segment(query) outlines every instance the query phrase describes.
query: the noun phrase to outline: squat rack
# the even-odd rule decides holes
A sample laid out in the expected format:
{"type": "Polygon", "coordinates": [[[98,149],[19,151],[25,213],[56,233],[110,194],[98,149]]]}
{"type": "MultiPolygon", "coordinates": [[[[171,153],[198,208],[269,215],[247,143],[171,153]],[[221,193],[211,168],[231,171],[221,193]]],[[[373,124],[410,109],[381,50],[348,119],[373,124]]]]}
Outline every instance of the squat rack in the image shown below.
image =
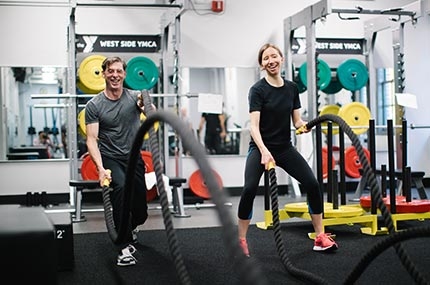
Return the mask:
{"type": "MultiPolygon", "coordinates": [[[[369,71],[368,89],[371,91],[367,94],[371,109],[376,109],[377,104],[375,96],[371,97],[369,93],[376,94],[376,83],[373,81],[376,76],[373,65],[374,54],[373,54],[376,37],[376,33],[381,30],[392,26],[394,22],[402,26],[407,21],[411,21],[414,25],[417,20],[417,11],[420,11],[419,3],[412,11],[405,11],[401,8],[397,8],[381,10],[370,10],[357,7],[354,9],[337,9],[332,7],[330,0],[322,0],[283,20],[284,22],[284,34],[285,56],[286,57],[285,66],[286,75],[289,80],[293,80],[292,50],[294,34],[297,29],[304,26],[306,31],[306,51],[307,73],[308,110],[308,118],[316,118],[318,114],[317,78],[316,27],[317,20],[325,20],[327,16],[336,12],[341,20],[356,20],[360,18],[356,17],[349,17],[345,18],[340,15],[343,14],[397,16],[397,19],[381,20],[379,26],[375,25],[371,22],[366,22],[366,44],[365,58],[369,71]]],[[[318,169],[316,165],[321,165],[321,160],[318,155],[316,160],[313,161],[313,169],[318,169]]],[[[296,195],[300,195],[298,187],[294,187],[296,195]]],[[[313,139],[313,144],[315,149],[316,140],[314,134],[313,139]]],[[[322,184],[322,175],[318,175],[318,179],[322,184]]],[[[398,39],[403,39],[400,32],[398,39]]]]}
{"type": "MultiPolygon", "coordinates": [[[[78,167],[78,155],[77,151],[78,147],[77,137],[78,139],[77,121],[78,99],[88,95],[76,95],[76,68],[76,23],[75,18],[76,12],[79,7],[98,7],[105,8],[110,7],[133,8],[159,8],[164,12],[161,17],[160,23],[162,72],[161,93],[168,84],[168,80],[167,58],[168,39],[169,33],[169,27],[174,23],[176,33],[180,33],[180,17],[184,10],[182,4],[176,4],[177,1],[174,1],[170,4],[119,3],[103,2],[82,2],[74,0],[70,3],[69,25],[68,30],[68,61],[66,86],[63,90],[67,90],[67,102],[66,106],[67,118],[67,139],[69,147],[68,150],[68,156],[70,160],[70,180],[79,180],[78,167]]],[[[75,187],[70,187],[70,204],[74,207],[77,203],[76,191],[75,187]]],[[[163,132],[165,137],[164,142],[165,158],[168,154],[168,141],[167,132],[163,132]]],[[[178,44],[175,42],[174,50],[177,55],[178,44]]]]}

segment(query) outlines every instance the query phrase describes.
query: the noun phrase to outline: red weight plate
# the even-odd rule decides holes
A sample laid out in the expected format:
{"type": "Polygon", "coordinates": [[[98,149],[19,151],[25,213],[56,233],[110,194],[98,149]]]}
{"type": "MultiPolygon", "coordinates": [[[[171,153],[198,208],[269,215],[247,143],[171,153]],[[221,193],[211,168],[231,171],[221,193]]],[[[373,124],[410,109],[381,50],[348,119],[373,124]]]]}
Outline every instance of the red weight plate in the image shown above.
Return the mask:
{"type": "MultiPolygon", "coordinates": [[[[83,180],[98,180],[98,173],[95,165],[91,159],[90,155],[86,155],[83,160],[81,167],[81,175],[83,180]]],[[[141,154],[143,159],[145,163],[146,172],[148,173],[154,171],[152,161],[152,156],[150,152],[145,151],[141,151],[141,154]]],[[[157,190],[155,186],[152,188],[147,190],[147,200],[148,202],[154,200],[157,196],[157,190]]]]}
{"type": "Polygon", "coordinates": [[[83,180],[98,180],[99,178],[98,172],[96,167],[91,158],[90,155],[85,155],[81,167],[81,175],[83,180]]]}
{"type": "MultiPolygon", "coordinates": [[[[192,173],[189,179],[189,185],[192,192],[196,195],[200,197],[205,199],[209,199],[211,197],[210,193],[202,176],[200,171],[196,169],[196,171],[192,173]]],[[[223,187],[223,183],[221,178],[219,174],[215,171],[213,169],[213,174],[221,189],[223,187]]]]}
{"type": "MultiPolygon", "coordinates": [[[[404,196],[396,196],[396,213],[421,213],[430,212],[430,200],[413,200],[410,202],[406,202],[406,197],[404,196]]],[[[387,207],[390,211],[390,199],[388,198],[385,202],[387,206],[387,207]]]]}
{"type": "MultiPolygon", "coordinates": [[[[406,196],[396,196],[396,213],[421,213],[430,212],[430,200],[413,200],[410,202],[406,202],[406,196]]],[[[360,204],[362,208],[371,208],[371,196],[361,196],[360,199],[360,204]]],[[[387,207],[390,211],[390,197],[388,196],[383,198],[383,202],[387,207]]]]}
{"type": "MultiPolygon", "coordinates": [[[[360,198],[360,206],[363,208],[371,208],[371,196],[366,195],[361,197],[360,198]]],[[[387,197],[383,197],[382,199],[385,204],[386,204],[387,197]]]]}
{"type": "MultiPolygon", "coordinates": [[[[150,152],[141,150],[141,155],[143,159],[144,160],[146,173],[154,172],[153,162],[152,159],[152,155],[150,152]]],[[[154,188],[148,189],[147,194],[147,201],[149,202],[153,200],[157,197],[157,190],[156,186],[152,187],[154,188]]]]}
{"type": "Polygon", "coordinates": [[[371,206],[371,197],[369,196],[364,196],[360,197],[360,206],[363,208],[370,208],[371,206]]]}
{"type": "Polygon", "coordinates": [[[150,152],[141,150],[141,155],[145,163],[145,167],[146,171],[145,172],[147,173],[154,172],[154,170],[152,158],[152,154],[150,152]]]}
{"type": "MultiPolygon", "coordinates": [[[[329,170],[328,169],[328,150],[326,147],[322,147],[322,169],[323,177],[324,179],[328,177],[329,170]]],[[[332,156],[332,166],[331,170],[333,170],[335,167],[335,159],[333,155],[332,156]]],[[[335,149],[333,146],[333,150],[335,149]]]]}
{"type": "MultiPolygon", "coordinates": [[[[345,150],[345,172],[347,176],[354,178],[360,178],[361,176],[360,172],[359,171],[362,167],[361,163],[360,162],[359,157],[356,151],[354,146],[351,146],[346,149],[345,150]]],[[[365,148],[363,148],[366,157],[367,157],[368,161],[370,161],[370,152],[365,148]]]]}

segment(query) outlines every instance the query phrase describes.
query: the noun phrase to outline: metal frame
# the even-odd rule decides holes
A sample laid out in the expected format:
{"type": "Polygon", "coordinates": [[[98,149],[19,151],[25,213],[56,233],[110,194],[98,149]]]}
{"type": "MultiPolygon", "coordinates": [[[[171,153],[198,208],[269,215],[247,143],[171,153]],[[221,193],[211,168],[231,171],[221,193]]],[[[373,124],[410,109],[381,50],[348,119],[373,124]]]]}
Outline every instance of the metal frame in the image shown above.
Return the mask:
{"type": "MultiPolygon", "coordinates": [[[[158,8],[167,9],[160,19],[162,42],[162,49],[161,56],[163,63],[163,87],[168,85],[168,79],[165,66],[166,52],[168,44],[167,39],[169,27],[173,22],[175,26],[176,37],[180,31],[180,16],[184,12],[183,3],[175,4],[183,1],[175,1],[170,4],[155,4],[123,3],[101,2],[89,2],[73,0],[70,3],[70,10],[68,36],[68,56],[67,83],[67,88],[68,94],[76,94],[76,45],[75,47],[76,31],[75,12],[78,7],[107,7],[140,8],[146,9],[149,8],[158,8]],[[167,11],[173,8],[176,11],[172,14],[167,11]]],[[[70,179],[75,180],[79,179],[78,169],[77,144],[77,99],[81,95],[70,95],[67,102],[68,134],[67,138],[69,147],[68,150],[68,156],[70,160],[70,179]]],[[[75,187],[70,187],[70,203],[73,207],[76,203],[75,198],[76,191],[75,187]]],[[[168,154],[168,148],[165,143],[165,159],[168,154]]],[[[175,43],[175,48],[178,49],[178,43],[175,43]]]]}
{"type": "MultiPolygon", "coordinates": [[[[327,16],[333,13],[344,14],[361,14],[388,15],[399,16],[395,21],[402,23],[408,21],[416,22],[417,13],[413,11],[404,11],[401,9],[373,10],[368,10],[357,7],[354,9],[340,9],[332,8],[331,0],[322,0],[304,9],[296,14],[284,19],[285,57],[286,55],[285,67],[287,78],[292,81],[294,74],[290,72],[293,70],[292,59],[292,52],[291,48],[295,30],[300,27],[304,26],[306,30],[306,50],[307,72],[308,114],[308,118],[315,118],[318,114],[318,103],[316,73],[317,75],[316,66],[317,57],[316,48],[316,20],[325,20],[327,16]],[[408,16],[407,20],[403,19],[402,16],[408,16]]],[[[376,83],[373,79],[376,77],[373,65],[374,58],[373,54],[377,31],[391,26],[394,20],[391,21],[379,22],[378,26],[371,22],[366,22],[365,29],[366,39],[365,60],[369,70],[369,77],[367,99],[371,110],[377,107],[376,96],[369,96],[376,91],[376,83]]],[[[313,159],[313,170],[317,169],[317,160],[313,159]]],[[[301,194],[296,189],[297,187],[293,179],[293,186],[295,190],[295,194],[301,194]]],[[[313,143],[314,149],[316,142],[316,134],[313,133],[313,143]]],[[[345,20],[358,19],[356,18],[345,18],[345,20]]],[[[419,9],[414,10],[419,11],[419,9]]]]}

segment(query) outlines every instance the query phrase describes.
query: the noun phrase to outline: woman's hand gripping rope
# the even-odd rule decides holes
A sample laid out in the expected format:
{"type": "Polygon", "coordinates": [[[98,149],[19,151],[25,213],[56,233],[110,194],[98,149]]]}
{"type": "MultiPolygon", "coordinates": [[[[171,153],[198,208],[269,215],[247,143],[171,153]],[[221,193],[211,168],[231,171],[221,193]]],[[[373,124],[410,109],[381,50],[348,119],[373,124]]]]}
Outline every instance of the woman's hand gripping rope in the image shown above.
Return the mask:
{"type": "Polygon", "coordinates": [[[311,129],[308,129],[307,124],[304,124],[296,130],[296,135],[301,135],[301,134],[310,132],[311,129]]]}

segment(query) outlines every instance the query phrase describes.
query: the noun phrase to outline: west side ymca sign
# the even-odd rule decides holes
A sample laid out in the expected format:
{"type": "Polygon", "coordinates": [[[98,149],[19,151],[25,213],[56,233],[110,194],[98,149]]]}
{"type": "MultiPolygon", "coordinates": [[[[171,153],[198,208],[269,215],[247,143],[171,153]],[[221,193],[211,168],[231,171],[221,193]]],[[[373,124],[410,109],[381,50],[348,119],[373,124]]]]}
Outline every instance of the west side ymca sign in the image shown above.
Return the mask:
{"type": "Polygon", "coordinates": [[[157,52],[160,50],[161,38],[159,35],[142,35],[138,36],[132,35],[76,35],[76,51],[81,53],[100,52],[140,52],[138,53],[147,52],[157,52]]]}
{"type": "MultiPolygon", "coordinates": [[[[364,49],[363,47],[365,43],[365,39],[343,39],[321,38],[317,38],[315,46],[317,52],[321,54],[364,54],[364,49]]],[[[291,49],[294,54],[306,54],[306,38],[293,38],[293,41],[291,49]]]]}

